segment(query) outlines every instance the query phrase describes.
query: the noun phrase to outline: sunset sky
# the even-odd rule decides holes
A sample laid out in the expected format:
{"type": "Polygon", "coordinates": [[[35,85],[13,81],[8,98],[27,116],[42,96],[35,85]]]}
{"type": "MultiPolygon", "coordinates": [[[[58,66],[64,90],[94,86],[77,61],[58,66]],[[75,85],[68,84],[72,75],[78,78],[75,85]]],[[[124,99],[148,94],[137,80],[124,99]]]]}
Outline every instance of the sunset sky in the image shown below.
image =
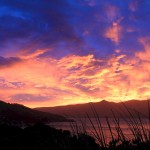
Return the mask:
{"type": "Polygon", "coordinates": [[[31,107],[50,106],[62,105],[78,103],[86,103],[90,101],[96,102],[103,100],[115,101],[137,99],[142,100],[150,98],[150,0],[0,0],[0,99],[7,102],[18,103],[31,107]]]}

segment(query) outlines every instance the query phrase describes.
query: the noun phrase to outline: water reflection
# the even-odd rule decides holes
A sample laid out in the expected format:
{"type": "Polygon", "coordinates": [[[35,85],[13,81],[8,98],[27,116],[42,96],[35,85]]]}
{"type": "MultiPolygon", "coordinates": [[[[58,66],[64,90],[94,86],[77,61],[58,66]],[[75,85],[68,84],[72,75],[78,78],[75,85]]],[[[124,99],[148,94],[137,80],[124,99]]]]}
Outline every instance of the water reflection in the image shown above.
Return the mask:
{"type": "Polygon", "coordinates": [[[126,139],[133,139],[135,136],[133,132],[137,132],[132,130],[136,130],[142,134],[143,134],[143,129],[147,134],[149,129],[149,120],[147,119],[141,119],[141,121],[138,119],[131,120],[129,119],[121,119],[117,120],[117,125],[114,119],[109,119],[110,129],[106,120],[106,118],[101,118],[99,123],[98,120],[94,118],[90,118],[90,120],[87,118],[70,118],[76,121],[72,122],[54,122],[49,124],[49,125],[58,129],[69,130],[73,133],[76,134],[81,133],[85,133],[95,136],[95,133],[98,132],[98,134],[101,134],[100,128],[100,124],[101,124],[101,128],[103,133],[106,140],[106,141],[110,141],[111,138],[112,140],[112,134],[111,136],[110,127],[114,138],[118,138],[118,137],[121,131],[123,135],[124,135],[126,139]]]}

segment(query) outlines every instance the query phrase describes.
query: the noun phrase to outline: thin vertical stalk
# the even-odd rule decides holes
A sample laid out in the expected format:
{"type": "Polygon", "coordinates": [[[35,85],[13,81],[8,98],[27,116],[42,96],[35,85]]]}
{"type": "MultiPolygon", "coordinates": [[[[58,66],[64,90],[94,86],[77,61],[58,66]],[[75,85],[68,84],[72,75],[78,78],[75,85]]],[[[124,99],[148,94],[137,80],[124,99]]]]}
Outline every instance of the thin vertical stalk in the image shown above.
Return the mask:
{"type": "Polygon", "coordinates": [[[97,139],[102,147],[104,147],[104,144],[102,139],[100,135],[99,135],[95,126],[88,114],[87,115],[87,116],[95,132],[95,134],[94,134],[97,139]]]}
{"type": "Polygon", "coordinates": [[[112,140],[114,141],[114,138],[112,130],[110,124],[109,119],[110,118],[106,117],[107,124],[111,135],[112,140]]]}
{"type": "Polygon", "coordinates": [[[112,111],[114,110],[111,110],[113,115],[116,126],[116,130],[120,139],[122,142],[125,141],[126,141],[126,139],[120,126],[119,121],[118,119],[117,121],[117,119],[114,112],[112,111]]]}
{"type": "Polygon", "coordinates": [[[150,141],[150,100],[148,98],[147,102],[148,100],[148,116],[149,120],[148,118],[149,124],[148,132],[149,138],[150,141]]]}
{"type": "Polygon", "coordinates": [[[104,144],[104,147],[106,147],[106,140],[105,142],[106,139],[104,135],[104,132],[102,126],[101,121],[97,112],[92,102],[91,104],[91,108],[93,112],[94,116],[96,119],[96,120],[98,127],[99,132],[102,137],[102,140],[104,144]]]}

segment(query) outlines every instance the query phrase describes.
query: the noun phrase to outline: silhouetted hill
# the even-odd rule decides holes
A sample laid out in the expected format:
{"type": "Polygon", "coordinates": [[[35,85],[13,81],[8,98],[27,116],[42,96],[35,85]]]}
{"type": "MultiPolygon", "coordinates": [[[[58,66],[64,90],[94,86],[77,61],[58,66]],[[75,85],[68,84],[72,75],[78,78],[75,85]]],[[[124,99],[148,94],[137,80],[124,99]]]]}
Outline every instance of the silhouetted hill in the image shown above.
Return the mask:
{"type": "Polygon", "coordinates": [[[36,108],[34,109],[39,110],[45,112],[55,113],[71,117],[85,117],[87,113],[91,116],[93,117],[93,114],[91,106],[95,106],[94,107],[96,111],[100,118],[101,117],[113,117],[113,115],[111,109],[114,112],[116,117],[129,117],[129,113],[128,110],[132,113],[134,117],[137,117],[137,110],[142,116],[143,117],[148,117],[148,101],[146,100],[141,101],[137,100],[133,100],[127,101],[123,103],[123,102],[116,103],[114,102],[109,102],[104,100],[100,102],[82,104],[72,105],[62,106],[50,107],[46,107],[36,108]]]}
{"type": "Polygon", "coordinates": [[[6,103],[2,101],[0,101],[0,123],[14,124],[16,125],[22,123],[24,124],[29,123],[33,123],[42,122],[44,123],[53,122],[68,121],[65,117],[58,115],[53,114],[45,112],[37,111],[39,110],[34,110],[19,104],[12,104],[6,103]]]}

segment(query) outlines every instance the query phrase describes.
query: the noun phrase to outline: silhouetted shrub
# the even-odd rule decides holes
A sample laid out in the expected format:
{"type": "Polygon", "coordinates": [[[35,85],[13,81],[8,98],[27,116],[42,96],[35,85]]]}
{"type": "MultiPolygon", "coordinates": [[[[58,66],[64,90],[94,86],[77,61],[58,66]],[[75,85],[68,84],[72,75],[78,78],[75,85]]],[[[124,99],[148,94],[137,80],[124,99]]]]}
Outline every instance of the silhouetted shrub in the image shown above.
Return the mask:
{"type": "Polygon", "coordinates": [[[52,128],[47,125],[45,125],[40,123],[32,126],[28,127],[24,129],[19,128],[6,125],[1,125],[0,128],[0,133],[1,131],[0,138],[0,142],[1,150],[11,150],[9,149],[18,150],[66,150],[75,150],[79,149],[88,150],[98,150],[99,148],[94,139],[90,136],[82,134],[81,135],[77,137],[76,135],[71,135],[70,131],[64,130],[58,130],[54,128],[52,128]]]}

